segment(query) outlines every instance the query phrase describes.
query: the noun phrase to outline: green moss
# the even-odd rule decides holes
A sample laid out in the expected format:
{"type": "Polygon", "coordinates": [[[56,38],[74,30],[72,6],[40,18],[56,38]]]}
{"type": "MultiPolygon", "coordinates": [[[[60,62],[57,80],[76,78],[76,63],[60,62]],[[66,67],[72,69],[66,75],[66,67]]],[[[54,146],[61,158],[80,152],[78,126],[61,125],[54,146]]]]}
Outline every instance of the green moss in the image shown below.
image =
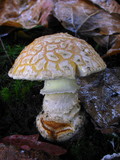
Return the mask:
{"type": "Polygon", "coordinates": [[[19,55],[21,51],[24,47],[24,45],[17,45],[19,44],[13,45],[14,46],[4,43],[2,44],[4,45],[0,45],[0,52],[4,54],[1,54],[0,59],[1,60],[3,61],[1,61],[3,66],[3,63],[5,66],[6,62],[8,64],[14,61],[18,55],[19,55]]]}
{"type": "MultiPolygon", "coordinates": [[[[0,79],[0,96],[1,100],[6,102],[7,103],[13,103],[13,101],[19,101],[19,103],[22,99],[22,103],[26,98],[29,93],[30,94],[32,86],[33,87],[35,83],[35,82],[30,81],[14,80],[8,76],[8,72],[14,62],[14,61],[20,53],[23,48],[25,47],[24,45],[20,45],[16,44],[14,46],[9,44],[6,44],[6,41],[4,44],[4,47],[0,46],[0,54],[1,52],[0,61],[0,69],[1,67],[0,74],[1,78],[0,79]],[[11,63],[12,61],[12,65],[11,63]]],[[[38,84],[37,81],[36,83],[38,84]]]]}
{"type": "MultiPolygon", "coordinates": [[[[24,45],[19,45],[17,44],[13,45],[7,44],[5,41],[5,44],[2,40],[2,44],[0,46],[0,63],[1,61],[0,66],[1,70],[0,71],[1,76],[5,75],[5,77],[8,71],[11,67],[14,62],[14,61],[20,53],[21,51],[24,47],[24,45]]],[[[7,78],[6,76],[5,80],[7,78]]]]}
{"type": "Polygon", "coordinates": [[[20,50],[21,52],[24,47],[24,45],[19,45],[17,44],[14,46],[7,45],[6,48],[7,51],[9,56],[13,59],[14,59],[20,54],[20,50]]]}
{"type": "Polygon", "coordinates": [[[34,83],[32,82],[26,81],[16,80],[12,80],[11,78],[12,84],[11,82],[10,90],[12,97],[13,97],[17,100],[19,101],[23,100],[21,101],[25,100],[28,95],[31,91],[32,89],[31,88],[33,87],[34,83]]]}
{"type": "Polygon", "coordinates": [[[9,88],[7,87],[2,87],[0,90],[0,94],[1,100],[5,101],[5,102],[10,104],[11,102],[12,101],[16,101],[14,100],[20,101],[22,100],[23,101],[30,91],[30,90],[32,86],[32,82],[30,83],[27,82],[27,83],[20,81],[13,80],[15,81],[10,80],[13,81],[9,83],[9,88]]]}
{"type": "Polygon", "coordinates": [[[9,101],[11,96],[9,89],[10,88],[4,87],[0,90],[0,95],[2,100],[5,101],[9,101]]]}
{"type": "Polygon", "coordinates": [[[4,49],[0,44],[0,127],[1,125],[0,133],[0,137],[1,137],[13,134],[35,134],[36,129],[35,122],[36,115],[39,113],[41,104],[42,104],[42,100],[39,93],[40,92],[41,82],[26,81],[20,80],[15,80],[9,77],[8,74],[9,69],[11,68],[15,60],[25,46],[23,44],[14,44],[8,43],[4,39],[4,49]],[[11,63],[12,60],[12,65],[11,63]]]}

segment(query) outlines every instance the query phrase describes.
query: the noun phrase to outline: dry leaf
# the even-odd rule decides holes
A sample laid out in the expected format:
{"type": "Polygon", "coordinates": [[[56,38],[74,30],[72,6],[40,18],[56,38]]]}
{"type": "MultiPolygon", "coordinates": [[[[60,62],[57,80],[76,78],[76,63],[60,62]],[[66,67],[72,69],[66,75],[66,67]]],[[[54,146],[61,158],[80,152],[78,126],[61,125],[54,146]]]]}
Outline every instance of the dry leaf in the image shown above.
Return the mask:
{"type": "Polygon", "coordinates": [[[6,145],[2,143],[0,143],[0,160],[60,160],[58,156],[55,156],[47,154],[41,151],[34,151],[36,150],[27,151],[21,150],[16,147],[15,147],[12,145],[6,145]]]}
{"type": "MultiPolygon", "coordinates": [[[[111,41],[108,41],[108,43],[104,43],[109,37],[116,35],[120,33],[120,15],[118,14],[110,14],[101,8],[94,4],[88,0],[70,0],[66,1],[60,0],[55,0],[54,15],[61,23],[65,28],[73,32],[77,35],[89,37],[93,38],[98,44],[101,44],[107,47],[110,46],[111,46],[111,41]],[[105,41],[103,42],[99,40],[103,39],[103,37],[105,41]]],[[[104,1],[99,1],[99,5],[101,3],[104,1]]],[[[115,8],[113,7],[112,11],[114,10],[115,12],[115,8]]],[[[96,1],[94,0],[94,2],[98,2],[96,1]]],[[[110,8],[108,9],[111,9],[111,5],[110,8]]],[[[117,11],[119,11],[118,8],[117,11]]]]}
{"type": "Polygon", "coordinates": [[[101,8],[102,8],[110,13],[115,13],[120,14],[120,5],[114,0],[89,0],[91,1],[95,4],[96,4],[101,8]]]}
{"type": "Polygon", "coordinates": [[[108,56],[115,55],[119,53],[120,55],[120,35],[116,35],[114,39],[114,42],[111,47],[107,52],[106,56],[108,56]]]}
{"type": "Polygon", "coordinates": [[[85,0],[74,1],[74,3],[70,3],[73,1],[71,0],[72,1],[62,2],[64,1],[59,1],[55,3],[54,14],[54,15],[62,24],[65,28],[74,32],[78,32],[81,34],[88,36],[92,36],[111,35],[116,33],[120,33],[120,20],[118,17],[111,15],[103,10],[99,8],[93,4],[85,0]]]}
{"type": "Polygon", "coordinates": [[[47,25],[48,21],[47,19],[51,12],[53,5],[53,4],[52,0],[26,0],[22,1],[16,0],[2,0],[1,4],[0,5],[0,25],[4,25],[18,27],[27,28],[27,29],[35,27],[37,25],[47,25]]]}
{"type": "Polygon", "coordinates": [[[103,57],[103,58],[114,55],[119,54],[120,54],[120,34],[116,35],[110,36],[101,36],[97,37],[99,36],[92,38],[100,45],[106,47],[107,46],[108,50],[107,48],[107,53],[101,57],[103,57]]]}
{"type": "Polygon", "coordinates": [[[48,153],[52,155],[54,155],[58,156],[66,153],[67,151],[61,147],[45,142],[38,141],[38,139],[39,135],[27,135],[29,136],[23,135],[11,135],[13,136],[9,136],[5,137],[2,139],[1,140],[2,143],[9,144],[16,146],[22,149],[27,150],[33,149],[38,151],[41,150],[48,153]]]}
{"type": "Polygon", "coordinates": [[[98,11],[96,7],[92,5],[92,6],[87,3],[86,3],[83,1],[73,0],[75,1],[70,0],[69,2],[69,0],[65,2],[66,1],[61,0],[55,3],[54,11],[54,15],[62,24],[65,28],[74,32],[76,32],[85,22],[89,17],[97,13],[98,11]]]}

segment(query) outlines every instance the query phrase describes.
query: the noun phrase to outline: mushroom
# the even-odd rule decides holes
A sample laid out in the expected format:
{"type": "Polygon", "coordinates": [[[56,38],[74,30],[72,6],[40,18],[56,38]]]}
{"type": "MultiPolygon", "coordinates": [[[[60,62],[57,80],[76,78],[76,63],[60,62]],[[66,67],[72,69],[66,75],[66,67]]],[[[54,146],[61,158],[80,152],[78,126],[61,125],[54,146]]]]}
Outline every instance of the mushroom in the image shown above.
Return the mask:
{"type": "Polygon", "coordinates": [[[75,135],[83,124],[84,122],[84,117],[80,110],[81,109],[78,98],[78,89],[81,87],[77,85],[76,78],[79,77],[84,77],[97,72],[104,70],[106,67],[106,65],[100,56],[96,52],[88,43],[81,39],[72,36],[66,33],[58,33],[56,34],[43,36],[36,39],[24,49],[15,61],[14,65],[9,71],[8,75],[14,79],[39,80],[45,80],[44,88],[39,92],[44,95],[43,105],[43,109],[39,114],[36,119],[36,124],[39,131],[43,137],[51,141],[64,141],[69,139],[75,135]]]}

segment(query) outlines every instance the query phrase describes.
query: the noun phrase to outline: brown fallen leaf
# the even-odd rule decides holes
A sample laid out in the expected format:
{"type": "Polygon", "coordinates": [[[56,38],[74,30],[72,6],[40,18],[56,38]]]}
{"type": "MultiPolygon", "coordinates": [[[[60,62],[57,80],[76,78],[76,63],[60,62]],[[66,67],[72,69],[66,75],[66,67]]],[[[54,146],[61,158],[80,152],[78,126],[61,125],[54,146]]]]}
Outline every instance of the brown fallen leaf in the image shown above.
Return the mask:
{"type": "Polygon", "coordinates": [[[107,51],[108,52],[101,57],[103,58],[114,55],[120,54],[120,34],[116,35],[110,36],[101,36],[92,38],[100,45],[103,46],[107,46],[108,47],[107,51]]]}
{"type": "Polygon", "coordinates": [[[84,24],[87,19],[89,19],[89,17],[97,13],[98,12],[97,8],[93,5],[92,6],[82,0],[83,1],[73,0],[75,1],[70,0],[66,1],[62,0],[58,1],[56,0],[56,1],[53,14],[54,14],[54,15],[61,23],[65,28],[74,32],[77,32],[80,27],[84,24]]]}
{"type": "Polygon", "coordinates": [[[63,148],[56,145],[55,145],[45,142],[38,141],[38,139],[39,135],[27,135],[29,136],[23,135],[11,135],[13,136],[9,136],[2,138],[0,142],[7,144],[13,145],[19,147],[21,149],[28,150],[33,149],[38,151],[41,150],[50,154],[53,155],[59,156],[66,153],[67,151],[63,148]]]}
{"type": "Polygon", "coordinates": [[[22,1],[10,0],[1,0],[0,9],[0,25],[4,25],[18,27],[27,28],[27,29],[35,27],[37,25],[47,25],[48,21],[47,19],[51,12],[53,5],[53,4],[52,0],[26,0],[22,1]]]}
{"type": "MultiPolygon", "coordinates": [[[[66,1],[60,0],[54,0],[55,2],[54,12],[53,13],[56,18],[60,21],[64,28],[65,28],[75,33],[75,35],[77,35],[85,37],[90,37],[94,39],[97,43],[106,47],[106,48],[111,47],[111,43],[113,45],[112,41],[109,41],[113,39],[112,36],[120,34],[120,15],[118,14],[111,14],[98,6],[89,1],[90,0],[73,0],[75,1],[70,0],[66,1]],[[106,44],[105,42],[108,38],[108,42],[106,44]],[[102,41],[103,37],[105,41],[102,42],[102,41]]],[[[99,3],[98,2],[99,6],[103,1],[100,0],[99,3]]],[[[115,11],[114,5],[112,11],[115,11]]],[[[98,1],[93,0],[95,4],[95,2],[97,3],[98,1]]],[[[116,12],[118,11],[119,13],[119,9],[117,9],[116,12]]],[[[109,5],[110,8],[109,9],[112,7],[110,6],[109,5]]],[[[111,2],[113,1],[111,0],[110,0],[111,2]]]]}
{"type": "Polygon", "coordinates": [[[2,143],[0,143],[0,160],[59,160],[61,159],[57,156],[50,155],[45,153],[41,151],[34,151],[36,150],[27,151],[19,149],[16,147],[12,145],[6,145],[2,143]]]}
{"type": "Polygon", "coordinates": [[[108,56],[115,55],[119,53],[120,55],[120,35],[116,35],[114,39],[114,42],[111,47],[107,52],[106,56],[108,56]]]}
{"type": "Polygon", "coordinates": [[[91,1],[95,4],[96,4],[101,8],[102,8],[110,13],[115,13],[120,14],[120,7],[119,3],[116,2],[118,1],[112,0],[89,0],[91,1]]]}
{"type": "Polygon", "coordinates": [[[110,14],[106,12],[102,9],[98,8],[97,6],[90,2],[86,0],[77,0],[72,3],[72,0],[67,1],[65,2],[62,0],[61,0],[57,2],[56,1],[54,11],[54,15],[61,23],[66,29],[79,33],[80,35],[93,36],[110,35],[118,33],[120,33],[120,19],[117,17],[110,14]]]}
{"type": "MultiPolygon", "coordinates": [[[[94,74],[94,76],[90,76],[85,78],[82,78],[78,80],[78,84],[82,85],[81,86],[81,88],[79,91],[79,98],[84,105],[85,110],[90,116],[91,119],[96,129],[100,130],[105,133],[120,133],[120,124],[119,126],[120,118],[120,67],[114,67],[114,69],[112,65],[112,68],[106,68],[104,72],[94,74]]],[[[115,63],[111,61],[109,61],[107,64],[110,66],[108,63],[115,63]]]]}

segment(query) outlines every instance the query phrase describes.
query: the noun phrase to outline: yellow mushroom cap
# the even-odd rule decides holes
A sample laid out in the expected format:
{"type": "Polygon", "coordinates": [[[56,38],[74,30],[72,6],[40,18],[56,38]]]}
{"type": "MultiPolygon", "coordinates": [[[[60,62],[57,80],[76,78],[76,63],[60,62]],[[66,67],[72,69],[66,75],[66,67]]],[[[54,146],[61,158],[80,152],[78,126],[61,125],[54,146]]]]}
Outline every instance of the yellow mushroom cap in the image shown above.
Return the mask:
{"type": "Polygon", "coordinates": [[[56,34],[43,36],[34,40],[33,42],[24,48],[16,60],[13,66],[10,70],[8,74],[11,77],[15,79],[39,80],[52,79],[57,79],[64,78],[73,79],[77,76],[86,76],[91,74],[97,72],[104,70],[106,67],[106,65],[102,59],[93,48],[93,47],[83,40],[72,36],[66,33],[58,33],[56,34]]]}

